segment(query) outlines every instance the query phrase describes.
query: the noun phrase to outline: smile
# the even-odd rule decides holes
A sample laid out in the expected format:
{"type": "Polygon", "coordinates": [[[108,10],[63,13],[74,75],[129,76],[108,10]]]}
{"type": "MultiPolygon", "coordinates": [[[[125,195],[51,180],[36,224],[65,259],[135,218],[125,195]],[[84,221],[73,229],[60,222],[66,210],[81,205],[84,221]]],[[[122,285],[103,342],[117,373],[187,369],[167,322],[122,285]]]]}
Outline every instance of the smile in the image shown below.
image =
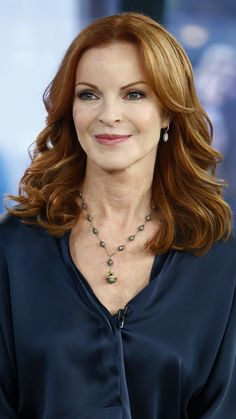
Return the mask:
{"type": "Polygon", "coordinates": [[[101,144],[108,145],[112,145],[127,141],[131,136],[132,135],[125,135],[127,136],[120,135],[122,136],[114,135],[109,135],[103,134],[101,135],[95,135],[96,140],[101,144]]]}

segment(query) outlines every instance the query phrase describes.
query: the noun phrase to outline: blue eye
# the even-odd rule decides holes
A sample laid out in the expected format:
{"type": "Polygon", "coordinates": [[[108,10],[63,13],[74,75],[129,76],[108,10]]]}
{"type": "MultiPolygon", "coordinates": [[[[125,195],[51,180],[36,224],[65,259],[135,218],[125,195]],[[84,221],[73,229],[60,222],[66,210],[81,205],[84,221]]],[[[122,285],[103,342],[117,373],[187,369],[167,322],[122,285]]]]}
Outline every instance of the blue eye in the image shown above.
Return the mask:
{"type": "Polygon", "coordinates": [[[131,100],[138,100],[146,96],[145,95],[143,92],[137,91],[129,91],[131,92],[127,92],[129,93],[127,94],[131,100]]]}
{"type": "Polygon", "coordinates": [[[89,91],[84,91],[79,93],[78,92],[77,97],[80,99],[86,101],[94,100],[94,97],[96,100],[96,96],[93,92],[89,91]]]}
{"type": "MultiPolygon", "coordinates": [[[[81,100],[86,101],[90,101],[98,99],[97,96],[91,91],[88,90],[80,92],[77,93],[77,97],[81,100]]],[[[134,101],[141,99],[146,96],[145,95],[143,92],[139,91],[131,91],[127,93],[129,100],[134,101]]]]}

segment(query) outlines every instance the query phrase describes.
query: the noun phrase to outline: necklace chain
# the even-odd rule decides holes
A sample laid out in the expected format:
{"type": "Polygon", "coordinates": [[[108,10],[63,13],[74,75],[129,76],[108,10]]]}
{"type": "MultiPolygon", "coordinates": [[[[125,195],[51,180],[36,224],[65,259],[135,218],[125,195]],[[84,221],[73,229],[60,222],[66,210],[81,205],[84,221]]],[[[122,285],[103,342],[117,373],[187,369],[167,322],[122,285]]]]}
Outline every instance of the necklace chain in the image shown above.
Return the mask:
{"type": "Polygon", "coordinates": [[[116,283],[117,279],[116,275],[112,272],[112,267],[114,264],[112,257],[119,252],[125,251],[127,244],[132,243],[135,239],[137,234],[144,230],[146,223],[150,221],[152,217],[152,210],[155,210],[155,205],[152,205],[151,211],[146,215],[143,224],[142,224],[138,226],[136,231],[134,235],[129,236],[124,244],[119,245],[116,249],[116,250],[111,253],[108,251],[106,243],[102,240],[101,239],[99,231],[95,226],[93,222],[93,218],[89,213],[87,204],[84,199],[83,194],[82,192],[79,192],[79,196],[81,200],[81,204],[82,210],[84,210],[85,211],[87,215],[87,219],[91,225],[92,229],[92,232],[96,237],[99,243],[99,244],[104,250],[109,258],[107,261],[107,265],[109,266],[109,271],[106,277],[107,282],[111,284],[116,283]]]}

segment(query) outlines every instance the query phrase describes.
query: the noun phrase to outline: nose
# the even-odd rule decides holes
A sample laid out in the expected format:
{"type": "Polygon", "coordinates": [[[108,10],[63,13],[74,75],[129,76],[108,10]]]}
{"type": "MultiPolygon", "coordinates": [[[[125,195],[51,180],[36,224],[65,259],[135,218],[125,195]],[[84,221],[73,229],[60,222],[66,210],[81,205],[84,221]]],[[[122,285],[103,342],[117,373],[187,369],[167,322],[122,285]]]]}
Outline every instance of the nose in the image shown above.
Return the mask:
{"type": "Polygon", "coordinates": [[[100,110],[98,114],[98,121],[105,125],[110,126],[116,125],[117,124],[121,121],[121,117],[118,104],[114,101],[105,101],[101,106],[100,110]]]}

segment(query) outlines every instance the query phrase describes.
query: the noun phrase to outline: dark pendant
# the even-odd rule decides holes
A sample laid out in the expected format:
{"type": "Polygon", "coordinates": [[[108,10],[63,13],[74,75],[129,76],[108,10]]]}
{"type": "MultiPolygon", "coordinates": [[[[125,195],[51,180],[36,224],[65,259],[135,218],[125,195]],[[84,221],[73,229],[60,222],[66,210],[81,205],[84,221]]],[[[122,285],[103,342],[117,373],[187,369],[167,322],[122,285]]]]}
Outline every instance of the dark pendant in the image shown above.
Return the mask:
{"type": "Polygon", "coordinates": [[[123,251],[125,246],[124,245],[120,245],[118,248],[118,251],[123,251]]]}
{"type": "Polygon", "coordinates": [[[107,262],[108,265],[111,266],[113,265],[113,260],[111,259],[110,258],[107,262]]]}
{"type": "Polygon", "coordinates": [[[117,281],[117,277],[112,273],[114,272],[110,272],[106,277],[107,282],[111,284],[115,283],[117,281]]]}

